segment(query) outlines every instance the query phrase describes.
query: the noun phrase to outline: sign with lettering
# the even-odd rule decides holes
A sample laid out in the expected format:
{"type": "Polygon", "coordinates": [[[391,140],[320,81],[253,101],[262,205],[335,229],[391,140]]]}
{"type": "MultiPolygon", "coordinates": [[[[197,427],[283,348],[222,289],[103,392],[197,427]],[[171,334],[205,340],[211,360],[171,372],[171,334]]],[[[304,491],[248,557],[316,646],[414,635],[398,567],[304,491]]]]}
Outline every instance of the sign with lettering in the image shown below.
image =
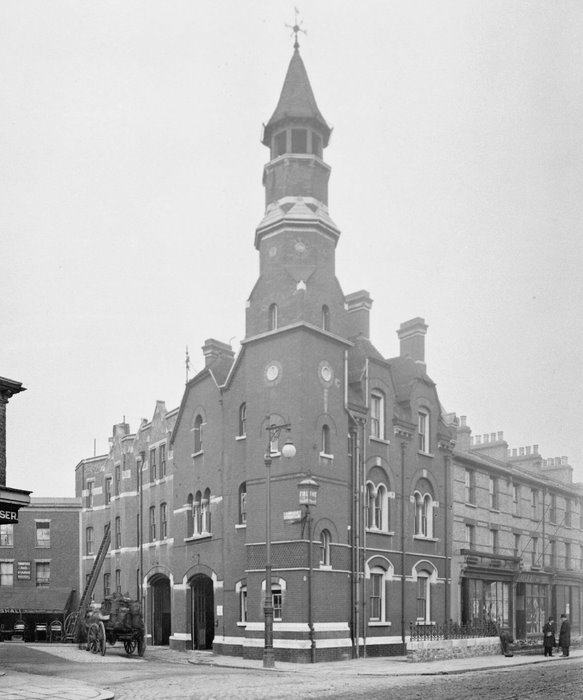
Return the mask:
{"type": "Polygon", "coordinates": [[[18,523],[18,510],[19,506],[3,502],[0,502],[0,524],[14,523],[18,523]]]}
{"type": "Polygon", "coordinates": [[[283,519],[285,524],[295,523],[301,521],[302,517],[302,513],[301,510],[296,510],[292,511],[285,511],[283,514],[283,519]]]}
{"type": "Polygon", "coordinates": [[[17,561],[17,580],[31,580],[31,561],[17,561]]]}

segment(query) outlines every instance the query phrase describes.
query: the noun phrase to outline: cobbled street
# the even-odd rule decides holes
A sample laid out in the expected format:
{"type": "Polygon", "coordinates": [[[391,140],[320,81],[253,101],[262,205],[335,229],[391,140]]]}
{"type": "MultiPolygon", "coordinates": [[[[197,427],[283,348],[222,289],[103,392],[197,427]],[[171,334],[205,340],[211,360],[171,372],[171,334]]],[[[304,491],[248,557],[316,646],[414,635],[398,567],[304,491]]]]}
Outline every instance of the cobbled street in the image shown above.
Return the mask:
{"type": "Polygon", "coordinates": [[[485,671],[474,671],[456,675],[408,676],[359,675],[343,673],[342,664],[271,671],[236,668],[189,662],[190,655],[163,649],[148,650],[144,659],[128,658],[121,649],[109,648],[105,657],[92,655],[71,645],[50,649],[41,645],[12,646],[1,645],[0,662],[4,671],[21,671],[64,679],[76,679],[112,691],[117,700],[225,700],[313,698],[396,698],[410,700],[431,696],[432,700],[451,700],[473,698],[487,698],[491,700],[529,700],[550,694],[555,700],[580,700],[583,686],[583,665],[580,658],[565,660],[557,658],[544,663],[485,671]]]}

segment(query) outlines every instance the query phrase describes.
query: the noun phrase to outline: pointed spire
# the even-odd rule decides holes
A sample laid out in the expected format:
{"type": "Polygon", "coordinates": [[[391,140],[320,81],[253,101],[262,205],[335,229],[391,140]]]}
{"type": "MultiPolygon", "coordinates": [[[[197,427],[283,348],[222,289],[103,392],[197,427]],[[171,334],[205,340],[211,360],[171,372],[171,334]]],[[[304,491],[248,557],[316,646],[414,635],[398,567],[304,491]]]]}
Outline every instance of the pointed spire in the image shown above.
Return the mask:
{"type": "Polygon", "coordinates": [[[283,122],[287,120],[305,120],[315,122],[322,134],[324,148],[328,145],[331,129],[318,108],[303,61],[296,46],[291,59],[277,106],[271,118],[265,127],[262,141],[264,145],[269,145],[274,130],[283,122]]]}

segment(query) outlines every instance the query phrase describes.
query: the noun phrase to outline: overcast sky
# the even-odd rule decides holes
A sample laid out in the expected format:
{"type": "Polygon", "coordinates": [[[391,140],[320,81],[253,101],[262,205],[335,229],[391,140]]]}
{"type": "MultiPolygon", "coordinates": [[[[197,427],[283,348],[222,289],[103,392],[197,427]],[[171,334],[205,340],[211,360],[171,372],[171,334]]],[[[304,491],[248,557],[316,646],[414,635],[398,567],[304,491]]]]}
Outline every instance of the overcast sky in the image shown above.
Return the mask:
{"type": "MultiPolygon", "coordinates": [[[[134,431],[161,398],[170,410],[179,405],[185,381],[185,345],[197,371],[204,366],[200,346],[210,336],[239,346],[244,333],[244,305],[259,272],[253,233],[263,214],[262,168],[269,154],[260,143],[261,127],[274,111],[292,51],[293,2],[222,0],[203,1],[3,0],[0,4],[0,375],[20,381],[28,388],[8,405],[8,486],[33,490],[33,496],[74,496],[74,468],[82,458],[106,452],[113,424],[126,419],[134,431]]],[[[579,0],[309,1],[297,2],[308,35],[300,37],[301,51],[320,109],[335,131],[324,157],[331,166],[330,214],[342,232],[337,251],[337,274],[345,294],[366,288],[374,300],[370,335],[385,357],[398,355],[397,327],[405,320],[422,315],[428,324],[426,362],[446,410],[465,416],[475,434],[503,431],[510,447],[538,444],[543,457],[569,456],[577,480],[583,481],[582,263],[583,181],[583,4],[579,0]]]]}

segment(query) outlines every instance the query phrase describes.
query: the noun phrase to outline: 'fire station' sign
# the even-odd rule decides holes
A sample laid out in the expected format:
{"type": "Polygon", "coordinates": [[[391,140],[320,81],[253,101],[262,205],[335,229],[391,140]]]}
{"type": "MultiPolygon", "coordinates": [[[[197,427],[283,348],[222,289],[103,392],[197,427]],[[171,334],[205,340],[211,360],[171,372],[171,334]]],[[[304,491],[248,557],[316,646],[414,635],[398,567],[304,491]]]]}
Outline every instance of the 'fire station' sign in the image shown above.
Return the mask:
{"type": "Polygon", "coordinates": [[[18,506],[13,505],[8,503],[0,502],[0,524],[13,523],[18,523],[18,506]]]}

